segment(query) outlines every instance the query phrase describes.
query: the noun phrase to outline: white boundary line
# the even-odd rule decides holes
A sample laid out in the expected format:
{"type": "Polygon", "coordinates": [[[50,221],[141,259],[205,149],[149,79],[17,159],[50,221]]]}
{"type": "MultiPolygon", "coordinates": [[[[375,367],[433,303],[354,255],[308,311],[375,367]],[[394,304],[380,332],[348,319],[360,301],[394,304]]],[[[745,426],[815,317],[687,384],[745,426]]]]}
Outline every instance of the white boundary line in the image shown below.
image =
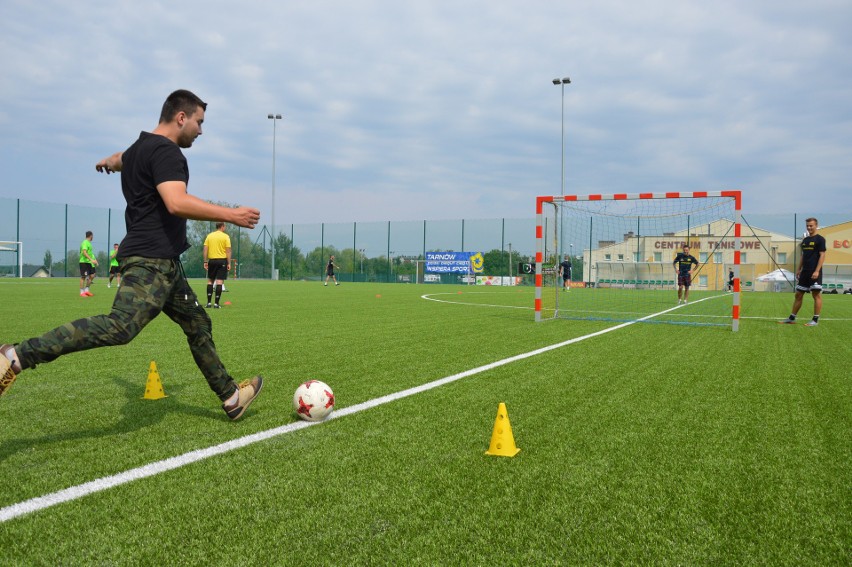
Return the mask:
{"type": "MultiPolygon", "coordinates": [[[[0,524],[16,518],[134,481],[150,477],[288,433],[321,423],[315,422],[299,421],[236,439],[210,447],[193,451],[122,472],[0,508],[0,524]]],[[[458,380],[608,333],[674,310],[677,306],[667,310],[562,342],[510,357],[421,385],[334,411],[329,419],[340,418],[436,388],[458,380]]]]}

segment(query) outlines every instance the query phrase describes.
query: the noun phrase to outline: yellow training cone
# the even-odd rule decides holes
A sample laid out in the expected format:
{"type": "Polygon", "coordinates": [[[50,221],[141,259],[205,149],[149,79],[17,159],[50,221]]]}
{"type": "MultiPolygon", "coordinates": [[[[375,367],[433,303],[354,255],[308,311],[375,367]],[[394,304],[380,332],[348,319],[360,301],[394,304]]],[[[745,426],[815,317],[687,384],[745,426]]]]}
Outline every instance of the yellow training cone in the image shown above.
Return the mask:
{"type": "Polygon", "coordinates": [[[502,456],[513,457],[520,451],[515,444],[505,403],[499,404],[489,449],[485,454],[495,456],[502,456]]]}
{"type": "Polygon", "coordinates": [[[151,361],[149,368],[145,392],[143,399],[155,400],[167,397],[167,396],[164,392],[159,373],[155,362],[151,361]]]}

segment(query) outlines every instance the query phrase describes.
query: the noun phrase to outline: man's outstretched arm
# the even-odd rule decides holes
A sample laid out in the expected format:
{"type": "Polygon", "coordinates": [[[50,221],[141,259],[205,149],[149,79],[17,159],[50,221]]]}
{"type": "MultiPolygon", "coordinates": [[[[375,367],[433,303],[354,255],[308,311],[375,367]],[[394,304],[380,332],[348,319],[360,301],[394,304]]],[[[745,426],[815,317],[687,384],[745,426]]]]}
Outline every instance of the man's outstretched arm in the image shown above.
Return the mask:
{"type": "Polygon", "coordinates": [[[104,172],[108,174],[121,171],[122,167],[122,160],[123,152],[118,152],[103,159],[96,164],[96,170],[99,172],[104,172]]]}

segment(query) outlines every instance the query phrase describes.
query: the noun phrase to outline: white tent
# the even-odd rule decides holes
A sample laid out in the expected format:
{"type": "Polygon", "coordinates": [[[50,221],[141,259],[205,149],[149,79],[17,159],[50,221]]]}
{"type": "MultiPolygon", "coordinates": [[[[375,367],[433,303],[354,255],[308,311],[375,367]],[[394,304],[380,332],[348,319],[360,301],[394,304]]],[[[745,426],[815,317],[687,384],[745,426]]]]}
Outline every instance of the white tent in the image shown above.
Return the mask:
{"type": "Polygon", "coordinates": [[[788,282],[794,285],[795,281],[795,275],[791,272],[782,268],[780,268],[758,277],[757,280],[761,282],[788,282]]]}

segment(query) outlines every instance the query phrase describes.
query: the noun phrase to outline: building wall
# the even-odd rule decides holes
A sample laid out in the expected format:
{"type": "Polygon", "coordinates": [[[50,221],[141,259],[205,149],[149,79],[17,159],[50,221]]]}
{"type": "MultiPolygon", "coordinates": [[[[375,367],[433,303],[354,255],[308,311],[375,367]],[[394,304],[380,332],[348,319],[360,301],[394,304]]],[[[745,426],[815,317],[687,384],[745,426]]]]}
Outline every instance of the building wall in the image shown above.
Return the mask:
{"type": "MultiPolygon", "coordinates": [[[[690,253],[698,259],[702,266],[699,276],[707,276],[703,285],[697,280],[693,286],[699,289],[725,289],[728,271],[734,264],[734,240],[731,221],[723,219],[702,228],[703,233],[692,232],[687,239],[685,232],[661,236],[653,235],[637,236],[629,232],[621,242],[602,241],[590,252],[586,248],[583,253],[584,265],[593,267],[590,272],[585,274],[586,281],[598,281],[620,273],[627,274],[635,273],[643,279],[661,279],[673,279],[675,274],[672,263],[684,244],[688,242],[691,248],[690,253]]],[[[744,290],[772,290],[775,284],[759,282],[755,278],[780,267],[794,273],[800,261],[799,242],[787,236],[756,228],[743,227],[740,242],[741,261],[740,276],[744,290]]],[[[846,282],[852,278],[852,221],[823,228],[818,232],[826,239],[827,249],[825,279],[834,282],[846,282]]]]}

